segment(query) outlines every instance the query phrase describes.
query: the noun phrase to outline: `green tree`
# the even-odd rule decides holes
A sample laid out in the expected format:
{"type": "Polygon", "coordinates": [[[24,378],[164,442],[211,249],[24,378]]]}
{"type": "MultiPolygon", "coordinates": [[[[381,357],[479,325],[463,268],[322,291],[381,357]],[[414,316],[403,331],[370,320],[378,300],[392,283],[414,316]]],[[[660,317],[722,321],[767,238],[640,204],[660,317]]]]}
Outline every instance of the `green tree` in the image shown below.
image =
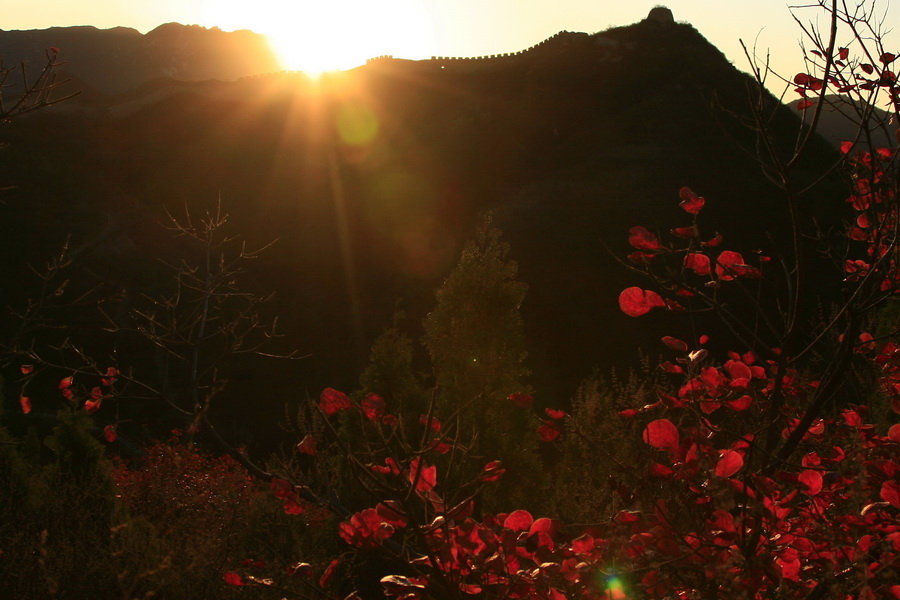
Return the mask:
{"type": "Polygon", "coordinates": [[[403,313],[397,313],[391,325],[385,329],[372,345],[368,362],[359,379],[364,392],[377,394],[391,401],[393,410],[402,414],[413,415],[427,411],[427,392],[414,370],[414,342],[402,329],[399,322],[403,318],[403,313]]]}
{"type": "Polygon", "coordinates": [[[519,310],[527,290],[526,284],[516,280],[517,264],[508,258],[509,245],[500,241],[500,231],[491,228],[488,217],[477,232],[475,239],[467,244],[457,265],[437,292],[437,306],[425,319],[425,343],[431,358],[437,385],[441,391],[442,404],[446,407],[459,408],[473,416],[484,417],[497,410],[508,395],[522,390],[524,378],[528,373],[524,365],[526,355],[523,324],[519,310]]]}
{"type": "MultiPolygon", "coordinates": [[[[509,257],[509,245],[501,240],[500,231],[492,227],[488,215],[464,250],[458,263],[437,292],[437,307],[424,319],[425,345],[430,355],[436,386],[435,409],[446,421],[449,416],[456,427],[458,441],[471,435],[470,451],[473,458],[488,456],[501,459],[509,473],[508,482],[528,481],[526,475],[536,464],[535,447],[538,437],[528,430],[532,414],[509,400],[510,394],[528,393],[524,328],[520,310],[528,285],[516,279],[518,267],[509,257]]],[[[527,495],[510,484],[488,501],[491,505],[513,500],[530,505],[527,495]]]]}

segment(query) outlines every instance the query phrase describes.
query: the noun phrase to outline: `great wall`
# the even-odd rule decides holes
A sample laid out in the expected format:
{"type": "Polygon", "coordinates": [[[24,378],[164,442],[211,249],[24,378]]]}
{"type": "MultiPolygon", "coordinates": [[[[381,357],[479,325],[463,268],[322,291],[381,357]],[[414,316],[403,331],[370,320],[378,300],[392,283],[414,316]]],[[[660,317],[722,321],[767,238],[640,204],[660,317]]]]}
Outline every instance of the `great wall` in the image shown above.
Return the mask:
{"type": "MultiPolygon", "coordinates": [[[[394,66],[399,68],[438,69],[457,71],[469,71],[498,66],[508,65],[509,61],[534,56],[544,50],[555,47],[562,48],[576,45],[593,46],[599,61],[620,61],[626,49],[620,41],[602,33],[590,34],[563,30],[534,45],[520,51],[469,57],[435,56],[424,59],[408,59],[398,58],[391,55],[382,55],[370,58],[365,61],[365,67],[394,66]]],[[[673,15],[668,8],[658,6],[653,8],[641,24],[654,27],[664,27],[674,23],[673,15]]],[[[302,71],[284,71],[276,73],[269,73],[250,76],[241,79],[255,79],[276,76],[306,76],[302,71]]]]}
{"type": "MultiPolygon", "coordinates": [[[[597,34],[591,35],[584,33],[561,31],[538,43],[520,51],[470,57],[434,56],[420,60],[399,58],[389,55],[383,55],[367,59],[364,66],[369,68],[386,66],[429,70],[448,69],[455,71],[468,71],[506,65],[512,60],[520,59],[534,55],[542,50],[552,47],[567,47],[576,44],[594,44],[604,50],[602,54],[606,60],[619,60],[621,56],[621,44],[616,40],[597,34]]],[[[273,77],[304,76],[303,71],[281,71],[283,72],[261,74],[240,78],[244,80],[273,77]]]]}
{"type": "MultiPolygon", "coordinates": [[[[416,62],[424,62],[439,63],[447,61],[461,61],[465,62],[476,61],[489,61],[499,59],[521,56],[532,51],[546,46],[556,40],[560,40],[570,36],[587,36],[587,34],[571,32],[563,30],[536,44],[520,51],[471,57],[432,56],[430,59],[425,59],[416,62]]],[[[391,55],[384,55],[367,59],[366,64],[370,64],[384,61],[397,60],[391,55]]]]}

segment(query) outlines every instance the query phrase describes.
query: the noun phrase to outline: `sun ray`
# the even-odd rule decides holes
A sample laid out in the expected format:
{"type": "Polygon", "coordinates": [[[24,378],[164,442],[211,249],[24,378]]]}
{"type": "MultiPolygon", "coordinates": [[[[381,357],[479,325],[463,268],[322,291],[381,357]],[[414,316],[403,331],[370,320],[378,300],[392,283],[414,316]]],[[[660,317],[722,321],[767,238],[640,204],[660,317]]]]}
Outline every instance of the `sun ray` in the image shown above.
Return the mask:
{"type": "Polygon", "coordinates": [[[286,70],[300,70],[313,74],[334,70],[345,70],[364,64],[366,59],[387,54],[405,58],[425,58],[434,51],[434,25],[430,14],[423,3],[412,0],[387,0],[378,4],[363,0],[299,1],[257,0],[253,3],[239,3],[234,0],[207,0],[205,6],[206,19],[225,29],[250,29],[267,35],[286,70]]]}

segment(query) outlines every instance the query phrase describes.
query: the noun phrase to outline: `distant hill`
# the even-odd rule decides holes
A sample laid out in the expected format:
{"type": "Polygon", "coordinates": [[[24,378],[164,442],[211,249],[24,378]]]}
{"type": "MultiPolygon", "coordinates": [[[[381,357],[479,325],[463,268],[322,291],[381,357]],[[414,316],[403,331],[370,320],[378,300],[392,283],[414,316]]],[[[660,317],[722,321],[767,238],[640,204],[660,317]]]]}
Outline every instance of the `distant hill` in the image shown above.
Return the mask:
{"type": "MultiPolygon", "coordinates": [[[[98,91],[130,92],[77,111],[60,105],[0,130],[8,146],[0,161],[0,182],[17,185],[0,206],[2,282],[25,281],[25,263],[45,261],[69,234],[85,281],[96,278],[117,290],[152,290],[159,256],[179,249],[155,223],[164,219],[163,207],[179,213],[185,205],[208,206],[220,198],[234,225],[257,245],[277,238],[277,246],[256,263],[254,282],[277,293],[272,307],[297,348],[312,355],[275,377],[242,366],[223,400],[249,424],[279,417],[283,402],[328,386],[352,389],[370,343],[389,320],[399,300],[412,328],[433,307],[435,289],[452,267],[481,210],[492,210],[530,289],[523,306],[533,379],[540,402],[563,405],[591,372],[635,367],[640,353],[658,354],[663,333],[693,339],[706,332],[724,346],[728,336],[703,319],[673,319],[663,313],[636,320],[621,314],[615,302],[621,288],[641,282],[614,258],[628,253],[627,228],[638,224],[663,233],[687,220],[677,206],[679,187],[687,185],[708,199],[700,224],[721,231],[730,245],[775,252],[786,231],[785,205],[756,163],[754,133],[740,122],[747,116],[749,79],[690,25],[650,20],[593,34],[564,32],[525,52],[481,59],[380,60],[312,84],[304,76],[285,74],[201,83],[175,79],[235,79],[238,75],[272,70],[271,61],[252,62],[244,51],[216,54],[214,41],[259,38],[169,25],[142,36],[130,30],[84,31],[104,39],[79,55],[76,46],[42,31],[33,51],[59,45],[70,70],[98,91]],[[355,285],[348,288],[344,250],[349,249],[355,285]],[[116,38],[125,52],[109,54],[116,38]]],[[[811,192],[809,202],[825,212],[822,226],[839,221],[846,206],[834,181],[824,180],[811,192]]],[[[796,113],[767,97],[779,143],[788,150],[802,127],[796,113]]],[[[797,175],[834,160],[835,149],[818,139],[797,175]]],[[[19,286],[5,287],[1,304],[22,301],[19,286]]],[[[0,34],[25,39],[29,32],[0,34]]]]}
{"type": "Polygon", "coordinates": [[[278,61],[264,36],[245,30],[227,32],[214,28],[169,23],[160,26],[145,34],[129,28],[98,29],[90,26],[58,27],[41,30],[0,30],[0,55],[7,66],[25,65],[30,72],[38,71],[46,61],[47,53],[51,47],[59,49],[59,58],[67,63],[60,74],[72,78],[75,86],[82,89],[87,96],[117,94],[130,91],[153,80],[164,78],[186,81],[203,81],[210,80],[231,81],[244,76],[281,70],[278,61]]]}
{"type": "MultiPolygon", "coordinates": [[[[859,134],[859,141],[865,141],[865,133],[860,134],[859,124],[860,120],[858,113],[859,107],[852,104],[845,97],[839,96],[828,96],[820,117],[820,122],[816,132],[837,148],[842,141],[856,141],[859,134]]],[[[880,123],[884,125],[869,132],[872,137],[872,144],[889,146],[900,124],[896,123],[892,115],[884,110],[876,109],[876,114],[869,119],[870,123],[880,123]]],[[[787,104],[796,112],[800,98],[787,104]]],[[[806,108],[807,121],[812,118],[814,107],[806,108]]]]}

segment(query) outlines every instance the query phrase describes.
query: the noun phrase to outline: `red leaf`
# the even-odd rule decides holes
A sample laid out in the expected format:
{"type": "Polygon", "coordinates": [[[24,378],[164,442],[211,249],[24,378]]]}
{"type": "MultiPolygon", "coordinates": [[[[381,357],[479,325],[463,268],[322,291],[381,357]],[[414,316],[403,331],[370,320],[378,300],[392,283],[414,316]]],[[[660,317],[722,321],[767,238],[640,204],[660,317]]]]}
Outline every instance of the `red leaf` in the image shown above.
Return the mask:
{"type": "Polygon", "coordinates": [[[539,535],[538,543],[540,547],[544,547],[553,550],[553,545],[552,538],[557,535],[564,526],[560,520],[543,517],[534,520],[529,529],[529,536],[537,534],[539,535]]]}
{"type": "Polygon", "coordinates": [[[733,359],[726,362],[724,366],[730,377],[734,379],[744,378],[748,379],[752,378],[752,373],[750,367],[742,361],[734,360],[733,359]]]}
{"type": "Polygon", "coordinates": [[[661,338],[663,343],[671,349],[677,351],[681,352],[685,352],[689,349],[687,343],[679,339],[669,336],[665,336],[661,338]]]}
{"type": "Polygon", "coordinates": [[[545,412],[551,419],[558,420],[565,418],[568,414],[562,410],[549,408],[545,408],[545,412]]]}
{"type": "Polygon", "coordinates": [[[384,400],[376,394],[370,393],[361,401],[361,409],[368,420],[373,421],[379,420],[383,416],[386,405],[384,400]]]}
{"type": "Polygon", "coordinates": [[[324,588],[327,587],[331,580],[340,561],[340,559],[334,559],[328,566],[320,578],[319,583],[320,587],[324,588]]]}
{"type": "Polygon", "coordinates": [[[496,481],[505,473],[505,469],[501,467],[502,463],[498,460],[490,462],[483,467],[483,473],[479,480],[486,482],[491,482],[496,481]]]}
{"type": "Polygon", "coordinates": [[[887,480],[882,485],[880,492],[880,497],[885,501],[889,503],[896,508],[900,508],[900,485],[897,481],[887,480]]]}
{"type": "Polygon", "coordinates": [[[888,439],[892,440],[892,441],[900,443],[900,424],[895,424],[890,427],[887,435],[888,439]]]}
{"type": "Polygon", "coordinates": [[[507,516],[503,523],[503,527],[516,532],[528,530],[534,521],[532,516],[527,510],[516,510],[507,516]]]}
{"type": "Polygon", "coordinates": [[[58,389],[63,390],[68,389],[72,385],[73,381],[73,377],[69,376],[64,378],[59,382],[58,389]]]}
{"type": "Polygon", "coordinates": [[[859,428],[863,425],[862,419],[858,412],[854,410],[850,409],[844,409],[841,413],[846,423],[851,427],[859,428]]]}
{"type": "Polygon", "coordinates": [[[847,48],[843,47],[839,48],[839,60],[846,61],[849,55],[849,49],[847,48]]]}
{"type": "Polygon", "coordinates": [[[661,478],[666,478],[674,474],[673,469],[667,466],[652,461],[648,469],[650,476],[661,478]]]}
{"type": "Polygon", "coordinates": [[[625,409],[623,410],[618,412],[618,416],[625,418],[632,418],[638,414],[638,411],[634,409],[625,409]]]}
{"type": "Polygon", "coordinates": [[[816,103],[812,100],[808,99],[805,99],[798,102],[797,107],[798,110],[805,110],[813,106],[816,103]]]}
{"type": "Polygon", "coordinates": [[[557,424],[553,421],[544,421],[537,431],[539,438],[542,442],[551,442],[559,436],[561,432],[557,424]]]}
{"type": "Polygon", "coordinates": [[[695,194],[690,188],[685,186],[680,189],[679,194],[681,201],[679,205],[682,209],[691,214],[697,215],[703,207],[705,203],[705,199],[695,194]]]}
{"type": "Polygon", "coordinates": [[[582,535],[571,542],[571,550],[576,554],[589,554],[595,549],[595,541],[594,537],[587,533],[583,533],[582,535]]]}
{"type": "Polygon", "coordinates": [[[864,64],[860,64],[860,68],[867,74],[872,74],[874,70],[873,66],[870,64],[862,63],[864,64]]]}
{"type": "Polygon", "coordinates": [[[424,415],[420,415],[419,422],[422,425],[430,428],[435,432],[441,432],[441,422],[435,417],[423,414],[424,415]]]}
{"type": "Polygon", "coordinates": [[[420,459],[417,457],[412,460],[410,464],[410,469],[408,477],[411,484],[416,485],[416,491],[425,492],[432,490],[436,484],[436,466],[428,466],[420,468],[420,459]]]}
{"type": "Polygon", "coordinates": [[[636,522],[640,520],[640,513],[636,511],[626,510],[620,510],[614,517],[615,522],[622,524],[627,524],[636,522]]]}
{"type": "Polygon", "coordinates": [[[469,499],[450,509],[447,514],[447,518],[460,522],[468,518],[474,512],[474,500],[469,499]]]}
{"type": "Polygon", "coordinates": [[[27,375],[33,372],[34,368],[33,365],[21,365],[20,368],[21,372],[23,375],[27,375]]]}
{"type": "Polygon", "coordinates": [[[800,569],[801,565],[800,561],[797,557],[797,553],[791,549],[788,550],[792,553],[785,551],[782,556],[776,559],[776,563],[780,569],[782,578],[793,581],[799,582],[800,569]]]}
{"type": "Polygon", "coordinates": [[[660,296],[655,292],[651,290],[644,290],[638,287],[629,287],[621,292],[618,299],[620,308],[626,315],[634,317],[642,316],[655,307],[663,307],[667,305],[660,296]]]}
{"type": "Polygon", "coordinates": [[[88,414],[91,414],[99,410],[102,400],[86,400],[84,406],[85,409],[88,414]]]}
{"type": "Polygon", "coordinates": [[[744,265],[744,260],[741,254],[737,252],[726,250],[721,253],[717,259],[716,264],[716,273],[719,278],[723,280],[732,280],[737,273],[736,265],[744,265]]]}
{"type": "Polygon", "coordinates": [[[509,395],[507,399],[514,404],[519,407],[525,409],[531,408],[534,400],[532,396],[527,394],[518,393],[514,393],[509,395]]]}
{"type": "Polygon", "coordinates": [[[672,229],[671,233],[676,236],[685,239],[690,239],[698,237],[699,233],[696,226],[688,226],[684,227],[680,227],[672,229]]]}
{"type": "Polygon", "coordinates": [[[698,275],[703,276],[709,275],[711,272],[710,260],[708,256],[702,253],[693,252],[685,255],[684,262],[684,267],[693,271],[698,275]]]}
{"type": "Polygon", "coordinates": [[[716,235],[711,239],[701,244],[702,246],[711,247],[717,247],[721,244],[723,240],[723,236],[717,232],[716,235]]]}
{"type": "Polygon", "coordinates": [[[29,397],[24,396],[20,396],[19,402],[20,402],[21,409],[24,414],[27,414],[31,412],[32,408],[31,402],[29,397]]]}
{"type": "Polygon", "coordinates": [[[675,374],[684,374],[684,369],[680,365],[676,365],[668,361],[666,361],[662,363],[661,362],[660,367],[667,372],[675,374]]]}
{"type": "Polygon", "coordinates": [[[223,577],[226,584],[234,586],[242,586],[246,585],[240,575],[233,571],[225,572],[223,577]]]}
{"type": "Polygon", "coordinates": [[[285,514],[292,515],[298,515],[303,513],[304,511],[303,507],[300,505],[296,498],[288,498],[283,500],[283,509],[285,514]]]}
{"type": "Polygon", "coordinates": [[[886,65],[892,62],[896,59],[896,55],[890,52],[886,52],[881,55],[879,59],[882,63],[886,65]]]}
{"type": "Polygon", "coordinates": [[[673,423],[667,419],[659,419],[648,423],[643,433],[643,438],[644,442],[657,449],[675,451],[678,449],[680,441],[679,432],[673,423]]]}
{"type": "Polygon", "coordinates": [[[315,438],[311,435],[307,434],[296,446],[296,449],[299,453],[306,454],[313,457],[316,453],[316,447],[317,443],[315,438]]]}
{"type": "Polygon", "coordinates": [[[291,483],[281,478],[272,478],[271,482],[271,486],[275,496],[280,499],[285,500],[290,498],[294,498],[296,493],[291,483]]]}
{"type": "Polygon", "coordinates": [[[383,577],[380,581],[388,596],[398,596],[416,598],[422,597],[417,593],[426,587],[416,579],[411,579],[403,576],[393,575],[383,577]]]}
{"type": "Polygon", "coordinates": [[[840,150],[842,154],[848,154],[852,149],[855,144],[851,141],[842,141],[840,145],[840,150]]]}
{"type": "Polygon", "coordinates": [[[393,471],[392,467],[387,465],[383,466],[379,465],[369,465],[369,468],[374,472],[386,475],[388,474],[392,474],[393,471]]]}
{"type": "Polygon", "coordinates": [[[808,469],[801,472],[797,479],[807,488],[801,491],[807,495],[814,496],[821,492],[823,484],[823,477],[820,471],[808,469]]]}
{"type": "Polygon", "coordinates": [[[660,250],[662,247],[657,237],[647,229],[641,226],[634,226],[629,231],[629,236],[628,241],[633,247],[639,250],[660,250]]]}
{"type": "Polygon", "coordinates": [[[325,415],[332,415],[338,412],[350,409],[352,404],[348,396],[342,392],[331,388],[327,388],[320,394],[319,406],[325,415]]]}
{"type": "Polygon", "coordinates": [[[746,410],[751,406],[752,402],[751,396],[745,394],[735,400],[726,401],[726,405],[734,411],[739,412],[746,410]]]}
{"type": "Polygon", "coordinates": [[[91,393],[91,399],[96,401],[102,399],[104,395],[103,391],[98,387],[93,387],[91,393]]]}
{"type": "Polygon", "coordinates": [[[645,265],[649,264],[652,260],[657,255],[652,253],[640,251],[636,251],[627,255],[627,258],[634,263],[641,265],[645,265]]]}
{"type": "Polygon", "coordinates": [[[701,370],[701,379],[710,389],[714,389],[724,384],[726,380],[723,374],[716,368],[708,365],[701,370]]]}
{"type": "Polygon", "coordinates": [[[313,568],[309,563],[303,562],[297,562],[286,567],[286,571],[289,576],[295,576],[310,580],[313,575],[313,568]]]}
{"type": "Polygon", "coordinates": [[[104,439],[109,443],[114,443],[117,437],[116,425],[112,424],[104,426],[104,439]]]}

